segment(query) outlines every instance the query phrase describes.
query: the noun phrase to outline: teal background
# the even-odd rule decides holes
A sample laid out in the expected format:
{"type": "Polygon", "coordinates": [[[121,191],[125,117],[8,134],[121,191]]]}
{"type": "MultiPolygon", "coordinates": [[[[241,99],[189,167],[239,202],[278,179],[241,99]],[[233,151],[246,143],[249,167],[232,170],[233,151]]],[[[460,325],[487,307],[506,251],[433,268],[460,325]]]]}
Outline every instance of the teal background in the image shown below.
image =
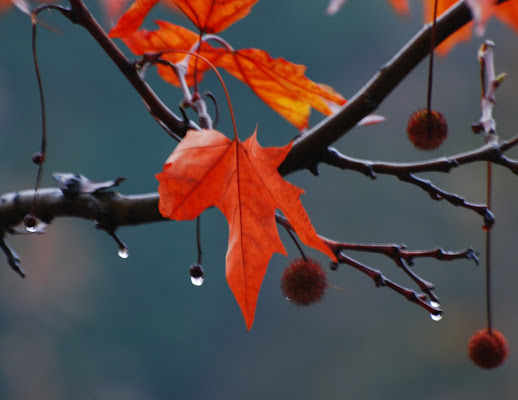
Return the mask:
{"type": "MultiPolygon", "coordinates": [[[[21,256],[28,278],[22,281],[0,256],[0,399],[336,399],[471,399],[517,399],[518,393],[516,344],[518,340],[516,245],[518,234],[518,178],[503,168],[495,167],[494,186],[494,322],[510,342],[511,352],[504,366],[494,371],[482,371],[469,362],[466,349],[468,338],[484,325],[484,266],[462,261],[418,260],[415,271],[435,284],[445,314],[442,321],[434,323],[424,311],[388,289],[377,289],[369,278],[346,266],[329,273],[329,281],[344,291],[331,288],[319,305],[297,309],[280,294],[280,278],[288,259],[274,254],[261,290],[254,325],[249,333],[225,280],[224,265],[228,227],[219,210],[208,210],[202,217],[205,282],[202,287],[191,286],[188,269],[197,257],[193,222],[173,222],[123,228],[118,231],[131,250],[129,259],[119,259],[115,243],[89,221],[57,219],[44,234],[7,238],[21,256]]],[[[149,116],[138,96],[88,34],[53,12],[40,18],[60,33],[39,29],[38,50],[46,98],[49,139],[44,186],[54,186],[51,171],[82,173],[96,181],[126,176],[120,190],[124,195],[156,191],[155,174],[176,145],[149,116]]],[[[421,2],[413,2],[411,16],[397,16],[386,2],[349,1],[337,16],[325,16],[326,1],[259,1],[250,15],[221,34],[236,48],[256,47],[306,66],[309,78],[332,85],[348,99],[422,27],[421,2]]],[[[484,238],[479,215],[443,202],[435,203],[422,191],[385,175],[374,182],[359,174],[322,166],[318,179],[304,170],[287,178],[307,191],[302,200],[317,230],[325,236],[345,241],[405,243],[410,249],[441,247],[452,250],[472,246],[484,257],[484,238]]],[[[475,55],[482,39],[476,37],[436,62],[433,105],[449,119],[450,138],[440,150],[432,153],[417,152],[406,139],[405,126],[410,113],[425,105],[427,63],[422,63],[386,100],[376,112],[388,118],[382,125],[354,129],[335,145],[347,155],[375,160],[412,161],[465,151],[481,145],[483,137],[471,134],[470,125],[480,117],[479,66],[475,55]]],[[[13,9],[0,17],[0,194],[33,187],[36,171],[30,157],[40,144],[40,111],[30,43],[31,28],[28,17],[13,9]]],[[[496,71],[510,74],[498,92],[496,114],[500,136],[506,139],[517,133],[518,36],[495,19],[490,21],[486,36],[496,41],[496,71]]],[[[298,132],[264,104],[246,86],[224,73],[234,105],[240,137],[245,138],[257,127],[262,145],[284,145],[298,132]]],[[[437,184],[478,203],[485,200],[485,163],[459,168],[449,174],[426,174],[437,184]]],[[[373,255],[351,254],[398,282],[414,287],[389,259],[373,255]]],[[[149,82],[175,111],[181,94],[149,72],[149,82]]],[[[220,85],[209,73],[201,88],[213,90],[222,105],[223,120],[218,129],[230,135],[231,128],[220,85]]],[[[152,18],[170,19],[191,28],[189,22],[163,7],[154,11],[145,24],[152,29],[152,18]]],[[[291,258],[298,253],[285,234],[281,234],[291,258]]],[[[104,19],[95,2],[88,2],[97,18],[104,19]]],[[[314,112],[312,125],[323,117],[314,112]]],[[[325,262],[323,257],[309,250],[310,254],[325,262]]]]}

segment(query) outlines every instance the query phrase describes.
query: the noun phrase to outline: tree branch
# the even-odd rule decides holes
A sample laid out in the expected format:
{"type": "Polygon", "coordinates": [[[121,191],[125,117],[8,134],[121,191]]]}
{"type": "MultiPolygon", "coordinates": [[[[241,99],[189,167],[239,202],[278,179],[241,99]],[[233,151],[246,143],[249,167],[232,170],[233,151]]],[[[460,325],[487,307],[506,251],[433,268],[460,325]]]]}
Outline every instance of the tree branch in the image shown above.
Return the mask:
{"type": "MultiPolygon", "coordinates": [[[[414,258],[430,257],[440,260],[477,259],[471,248],[449,253],[439,248],[431,250],[407,250],[404,245],[390,244],[354,244],[335,241],[319,236],[336,254],[340,263],[348,264],[366,274],[373,279],[377,286],[386,286],[435,315],[439,315],[443,312],[426,301],[427,297],[438,304],[438,299],[433,290],[434,286],[420,277],[407,267],[413,264],[414,258]],[[391,258],[420,288],[424,293],[419,294],[388,279],[379,271],[365,265],[343,254],[343,250],[379,253],[391,258]]],[[[168,221],[162,217],[158,210],[158,193],[126,196],[116,192],[80,192],[74,196],[65,196],[62,188],[45,188],[39,190],[38,205],[38,218],[47,225],[56,217],[74,217],[94,221],[97,228],[104,230],[114,238],[120,248],[127,248],[113,232],[120,226],[135,225],[153,222],[168,221]]],[[[18,257],[4,240],[4,232],[19,233],[14,227],[22,223],[26,214],[31,212],[34,190],[27,190],[4,194],[0,199],[0,247],[7,256],[9,265],[17,272],[23,276],[18,257]]],[[[277,222],[289,230],[293,230],[290,223],[282,216],[276,215],[277,222]]]]}
{"type": "Polygon", "coordinates": [[[170,131],[181,137],[183,137],[188,129],[200,129],[190,120],[188,125],[184,120],[177,117],[161,100],[146,82],[141,78],[136,62],[128,60],[121,51],[109,37],[104,30],[91,14],[82,0],[70,0],[71,7],[69,15],[63,14],[72,22],[81,26],[87,30],[135,89],[144,102],[148,110],[154,118],[166,127],[170,131]]]}
{"type": "Polygon", "coordinates": [[[454,205],[469,209],[478,213],[484,218],[485,225],[491,226],[494,221],[494,217],[485,204],[477,204],[469,202],[456,194],[447,192],[434,185],[429,181],[416,177],[413,173],[424,172],[438,172],[449,173],[451,169],[466,164],[482,161],[486,161],[501,165],[507,168],[514,174],[518,174],[518,161],[504,157],[504,151],[509,149],[518,144],[518,134],[507,141],[501,141],[493,140],[476,149],[455,155],[435,159],[412,163],[373,162],[369,160],[363,160],[346,156],[333,148],[328,148],[322,160],[326,164],[334,166],[344,170],[352,170],[363,173],[373,179],[377,178],[377,173],[396,176],[400,180],[417,186],[427,192],[433,200],[439,201],[444,199],[454,205]]]}
{"type": "MultiPolygon", "coordinates": [[[[336,113],[328,117],[296,139],[290,152],[279,169],[282,175],[306,168],[313,171],[321,160],[321,156],[326,151],[327,147],[336,141],[354,127],[363,118],[374,111],[381,103],[418,64],[429,54],[432,29],[432,24],[426,24],[391,60],[384,64],[365,86],[359,91],[336,113]]],[[[459,1],[437,19],[436,28],[435,46],[437,46],[453,33],[472,19],[471,12],[465,1],[459,1]]]]}

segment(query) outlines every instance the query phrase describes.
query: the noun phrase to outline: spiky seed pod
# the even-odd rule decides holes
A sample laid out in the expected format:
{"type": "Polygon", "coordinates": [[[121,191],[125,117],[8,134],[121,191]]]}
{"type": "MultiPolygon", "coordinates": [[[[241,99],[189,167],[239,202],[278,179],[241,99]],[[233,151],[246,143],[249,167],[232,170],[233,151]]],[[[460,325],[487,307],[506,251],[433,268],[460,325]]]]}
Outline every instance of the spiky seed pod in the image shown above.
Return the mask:
{"type": "Polygon", "coordinates": [[[471,338],[468,345],[469,356],[473,362],[478,366],[485,369],[489,369],[497,367],[501,365],[507,356],[508,352],[508,345],[506,340],[502,333],[493,329],[492,328],[491,333],[486,329],[482,329],[474,334],[471,338]]]}
{"type": "Polygon", "coordinates": [[[441,113],[436,111],[432,111],[428,113],[427,109],[423,109],[417,111],[412,114],[408,122],[407,129],[407,134],[409,139],[418,150],[433,150],[439,147],[446,139],[448,132],[448,128],[447,121],[441,113]]]}
{"type": "Polygon", "coordinates": [[[326,272],[317,261],[310,259],[306,260],[302,259],[297,259],[290,262],[290,264],[285,270],[281,279],[281,288],[284,295],[295,304],[299,306],[306,306],[310,304],[319,302],[328,287],[326,272]]]}

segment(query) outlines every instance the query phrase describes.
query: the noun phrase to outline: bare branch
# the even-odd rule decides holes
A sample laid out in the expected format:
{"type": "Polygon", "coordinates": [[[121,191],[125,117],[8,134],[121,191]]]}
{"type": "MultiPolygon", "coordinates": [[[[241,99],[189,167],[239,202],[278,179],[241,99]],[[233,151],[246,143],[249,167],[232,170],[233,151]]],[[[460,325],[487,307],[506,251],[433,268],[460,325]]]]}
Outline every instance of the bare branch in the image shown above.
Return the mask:
{"type": "MultiPolygon", "coordinates": [[[[443,313],[438,307],[432,304],[438,304],[439,300],[433,291],[434,285],[419,276],[408,267],[413,265],[414,258],[422,258],[426,257],[446,261],[451,261],[459,259],[468,259],[473,260],[478,264],[478,259],[472,248],[468,248],[458,251],[445,251],[439,248],[428,250],[406,250],[405,245],[389,244],[357,244],[334,241],[319,235],[320,239],[324,241],[332,250],[337,258],[339,263],[349,265],[369,276],[375,283],[377,287],[386,286],[425,309],[433,315],[439,316],[443,313]],[[361,263],[347,256],[342,252],[348,250],[382,254],[392,259],[396,265],[402,269],[419,287],[424,293],[419,294],[412,290],[404,287],[395,282],[388,279],[379,271],[361,263]],[[431,303],[426,302],[426,298],[429,298],[431,303]]],[[[289,231],[293,231],[293,228],[287,219],[279,214],[276,214],[276,221],[289,231]]]]}
{"type": "Polygon", "coordinates": [[[369,276],[374,282],[377,287],[387,287],[403,296],[408,300],[418,305],[428,311],[432,315],[441,316],[443,311],[439,308],[432,305],[426,301],[427,295],[422,293],[418,293],[413,290],[404,287],[385,277],[381,272],[359,262],[341,253],[337,257],[340,263],[346,264],[369,276]]]}
{"type": "MultiPolygon", "coordinates": [[[[81,193],[69,200],[63,194],[59,188],[43,188],[39,192],[36,216],[44,222],[49,223],[56,217],[76,217],[96,221],[106,226],[115,226],[136,225],[165,220],[158,211],[158,193],[125,196],[115,192],[107,192],[81,193]]],[[[31,211],[32,200],[34,196],[34,190],[23,191],[4,194],[0,199],[0,231],[6,231],[22,222],[25,215],[31,211]]]]}
{"type": "Polygon", "coordinates": [[[494,218],[487,205],[468,202],[460,196],[443,190],[426,180],[416,177],[413,173],[424,172],[438,172],[449,173],[451,169],[470,163],[484,161],[492,162],[508,168],[513,174],[518,174],[518,161],[507,158],[503,153],[518,144],[518,134],[507,141],[498,142],[493,140],[476,149],[455,155],[413,163],[372,162],[347,156],[332,148],[327,149],[322,161],[327,164],[346,170],[352,170],[360,172],[373,179],[377,179],[377,173],[396,176],[400,180],[417,186],[427,192],[433,200],[445,200],[456,206],[460,206],[476,212],[484,218],[484,223],[489,226],[493,223],[494,218]]]}
{"type": "Polygon", "coordinates": [[[183,137],[188,129],[196,129],[196,125],[190,126],[185,124],[183,120],[177,117],[161,100],[146,82],[141,78],[136,62],[128,60],[121,51],[108,36],[104,30],[91,14],[82,0],[70,0],[71,7],[70,11],[70,15],[66,15],[70,21],[85,28],[97,42],[105,52],[112,60],[138,93],[153,117],[159,121],[178,136],[183,137]]]}
{"type": "MultiPolygon", "coordinates": [[[[320,161],[320,157],[325,151],[327,147],[344,135],[351,129],[363,118],[375,110],[392,90],[429,54],[432,29],[432,24],[426,24],[391,60],[384,64],[365,86],[359,91],[335,114],[327,118],[295,140],[293,147],[279,170],[283,175],[305,168],[313,170],[320,161]]],[[[435,46],[439,45],[445,39],[472,19],[471,12],[465,1],[459,1],[437,19],[436,28],[435,46]]]]}

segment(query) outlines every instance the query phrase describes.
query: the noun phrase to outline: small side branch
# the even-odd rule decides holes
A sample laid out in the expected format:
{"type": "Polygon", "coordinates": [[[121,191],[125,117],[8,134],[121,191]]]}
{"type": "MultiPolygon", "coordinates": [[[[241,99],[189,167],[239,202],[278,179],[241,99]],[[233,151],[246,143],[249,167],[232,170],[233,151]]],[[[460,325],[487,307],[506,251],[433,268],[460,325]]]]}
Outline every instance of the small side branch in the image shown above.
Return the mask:
{"type": "Polygon", "coordinates": [[[21,267],[19,256],[16,253],[5,241],[4,234],[0,231],[0,248],[4,253],[6,255],[9,266],[24,279],[26,275],[21,267]]]}
{"type": "Polygon", "coordinates": [[[378,270],[374,269],[355,260],[341,253],[337,256],[339,263],[346,264],[356,269],[370,277],[375,283],[376,287],[387,287],[399,294],[403,296],[408,300],[418,305],[430,313],[430,314],[439,316],[443,314],[441,309],[430,304],[426,300],[428,295],[424,293],[418,293],[415,291],[402,286],[387,278],[378,270]]]}
{"type": "MultiPolygon", "coordinates": [[[[445,251],[441,248],[437,248],[430,250],[407,250],[404,245],[392,244],[357,244],[333,241],[322,236],[319,236],[330,248],[336,256],[339,263],[349,265],[369,276],[375,283],[377,287],[388,287],[425,309],[432,314],[438,316],[442,314],[442,311],[432,303],[438,304],[439,300],[433,290],[435,286],[422,278],[409,268],[414,262],[414,258],[432,258],[444,261],[451,261],[461,259],[466,259],[473,260],[478,264],[478,259],[472,248],[468,248],[458,251],[445,251]],[[344,254],[343,250],[348,250],[382,254],[392,259],[394,263],[404,271],[419,287],[422,293],[418,293],[386,278],[380,271],[363,264],[344,254]],[[430,303],[425,300],[430,299],[430,303]]],[[[276,214],[276,222],[289,231],[293,231],[293,228],[287,219],[279,214],[276,214]]]]}
{"type": "Polygon", "coordinates": [[[355,158],[344,155],[334,148],[328,148],[322,161],[327,164],[345,170],[353,170],[364,174],[372,179],[376,179],[378,174],[391,175],[396,177],[400,180],[417,186],[429,194],[432,199],[438,201],[443,199],[454,205],[469,209],[481,215],[484,219],[484,223],[489,227],[494,221],[494,217],[485,204],[480,204],[468,202],[459,195],[445,191],[434,185],[428,180],[422,179],[414,175],[415,173],[432,172],[449,173],[452,169],[466,164],[483,161],[491,162],[502,166],[508,169],[514,174],[518,174],[518,161],[506,157],[504,153],[518,144],[518,135],[506,141],[499,141],[493,140],[474,150],[450,156],[413,163],[396,163],[365,160],[355,158]]]}
{"type": "Polygon", "coordinates": [[[476,162],[487,161],[500,165],[508,169],[514,174],[518,175],[518,161],[510,159],[504,156],[505,152],[518,145],[518,134],[510,139],[505,141],[487,143],[476,149],[469,151],[449,156],[424,161],[408,163],[398,163],[375,161],[377,162],[350,157],[343,154],[334,148],[328,148],[322,161],[327,164],[345,170],[353,170],[364,174],[374,179],[376,178],[376,174],[383,174],[401,177],[408,176],[408,174],[428,172],[437,172],[448,173],[454,168],[464,165],[476,162]]]}
{"type": "Polygon", "coordinates": [[[404,244],[396,244],[392,243],[386,244],[370,244],[356,243],[334,242],[327,240],[328,245],[332,248],[335,253],[346,250],[351,251],[371,253],[382,254],[392,259],[398,265],[403,261],[412,267],[415,258],[432,258],[443,261],[452,261],[460,259],[473,259],[478,265],[478,258],[471,247],[456,251],[446,251],[439,247],[427,250],[408,250],[404,244]]]}

